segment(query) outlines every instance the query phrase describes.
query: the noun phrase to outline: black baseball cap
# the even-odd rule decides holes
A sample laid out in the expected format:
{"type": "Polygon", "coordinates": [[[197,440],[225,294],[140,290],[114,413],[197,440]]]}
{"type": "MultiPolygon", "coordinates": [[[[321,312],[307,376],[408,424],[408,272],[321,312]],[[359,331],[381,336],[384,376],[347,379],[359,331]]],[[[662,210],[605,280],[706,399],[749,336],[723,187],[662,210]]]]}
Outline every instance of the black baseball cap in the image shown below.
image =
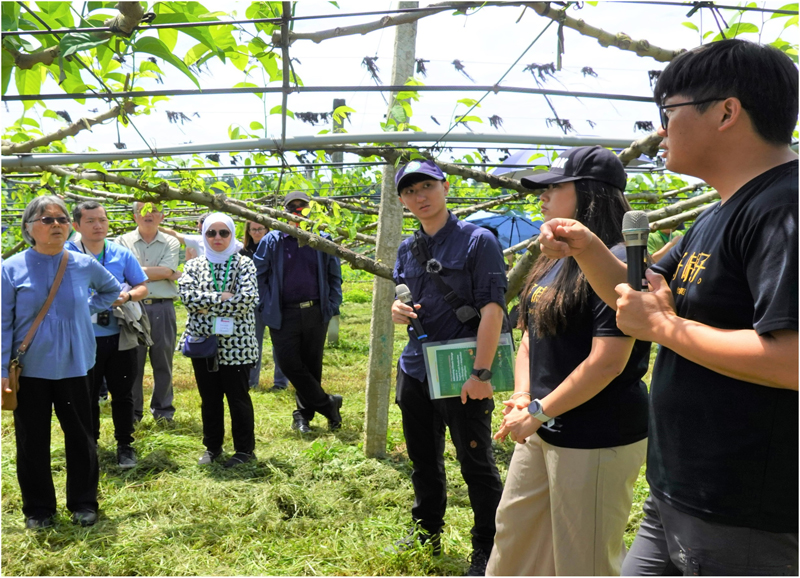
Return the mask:
{"type": "Polygon", "coordinates": [[[398,194],[412,179],[415,175],[425,175],[436,180],[445,180],[445,176],[439,167],[433,161],[427,160],[415,160],[410,162],[405,165],[397,172],[395,177],[396,187],[398,194]]]}
{"type": "Polygon", "coordinates": [[[549,171],[536,173],[532,175],[521,179],[521,184],[530,189],[538,189],[545,188],[549,185],[585,179],[601,181],[624,192],[627,181],[627,176],[621,162],[613,152],[597,145],[589,147],[579,147],[568,149],[553,161],[549,171]]]}
{"type": "Polygon", "coordinates": [[[309,196],[302,192],[298,191],[296,192],[292,192],[286,195],[283,203],[284,207],[288,207],[288,206],[292,201],[299,200],[307,203],[311,202],[309,196]]]}

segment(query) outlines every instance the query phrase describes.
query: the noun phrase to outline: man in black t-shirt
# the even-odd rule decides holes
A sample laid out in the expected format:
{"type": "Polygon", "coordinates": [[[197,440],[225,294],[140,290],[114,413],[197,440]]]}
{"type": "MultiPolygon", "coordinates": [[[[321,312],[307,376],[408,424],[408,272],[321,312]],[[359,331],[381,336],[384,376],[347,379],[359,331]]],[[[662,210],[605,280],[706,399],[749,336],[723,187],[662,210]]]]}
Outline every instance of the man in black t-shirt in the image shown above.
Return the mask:
{"type": "Polygon", "coordinates": [[[636,292],[625,283],[626,269],[581,223],[557,218],[541,226],[541,249],[550,257],[574,256],[597,294],[617,311],[617,324],[627,335],[663,344],[653,372],[647,465],[651,494],[643,506],[646,515],[622,569],[622,575],[745,574],[798,574],[798,158],[789,148],[798,113],[798,71],[789,58],[776,49],[739,40],[728,40],[705,45],[676,57],[661,74],[654,92],[661,113],[664,156],[669,170],[702,178],[720,193],[720,204],[704,212],[684,238],[647,274],[652,292],[636,292]]]}

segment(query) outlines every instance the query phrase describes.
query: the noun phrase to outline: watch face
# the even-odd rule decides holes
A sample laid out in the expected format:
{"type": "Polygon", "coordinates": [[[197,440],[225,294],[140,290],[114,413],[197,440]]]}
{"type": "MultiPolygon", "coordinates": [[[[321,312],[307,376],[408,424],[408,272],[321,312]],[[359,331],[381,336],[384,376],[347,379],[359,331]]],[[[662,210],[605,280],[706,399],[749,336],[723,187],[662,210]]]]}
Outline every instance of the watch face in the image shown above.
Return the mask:
{"type": "Polygon", "coordinates": [[[490,370],[486,369],[482,369],[480,370],[474,370],[473,373],[475,375],[482,381],[486,381],[490,380],[492,376],[492,372],[490,370]]]}
{"type": "Polygon", "coordinates": [[[541,412],[541,405],[539,401],[537,400],[532,400],[528,406],[528,410],[530,414],[534,415],[540,412],[541,412]]]}

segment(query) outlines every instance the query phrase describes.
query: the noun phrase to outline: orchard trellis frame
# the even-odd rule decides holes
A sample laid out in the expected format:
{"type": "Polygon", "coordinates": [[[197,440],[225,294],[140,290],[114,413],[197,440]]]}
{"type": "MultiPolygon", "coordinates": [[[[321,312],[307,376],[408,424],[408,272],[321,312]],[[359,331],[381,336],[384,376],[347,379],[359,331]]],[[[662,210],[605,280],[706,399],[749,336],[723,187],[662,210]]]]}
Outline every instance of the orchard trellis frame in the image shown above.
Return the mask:
{"type": "MultiPolygon", "coordinates": [[[[425,86],[404,80],[413,76],[414,40],[418,20],[444,12],[467,13],[470,9],[514,7],[532,11],[559,29],[569,28],[596,39],[602,47],[610,46],[664,63],[683,51],[655,46],[622,33],[613,34],[568,14],[573,2],[559,9],[548,2],[444,2],[419,9],[416,2],[401,2],[398,10],[362,12],[356,15],[381,15],[380,20],[303,34],[290,30],[294,21],[350,16],[354,13],[307,17],[295,16],[290,2],[258,2],[250,5],[247,19],[182,21],[176,12],[147,13],[140,2],[117,2],[118,14],[97,26],[51,26],[25,2],[16,5],[32,18],[23,29],[3,31],[3,101],[34,104],[67,99],[105,100],[111,105],[107,111],[77,120],[57,132],[36,137],[25,134],[21,123],[2,144],[4,188],[28,189],[27,195],[54,191],[71,201],[99,199],[108,205],[112,217],[127,212],[131,201],[180,204],[182,216],[195,217],[199,207],[225,212],[284,232],[377,277],[373,305],[373,326],[381,320],[384,334],[390,296],[380,279],[389,280],[404,213],[397,207],[389,211],[386,202],[377,205],[358,197],[344,201],[321,196],[307,217],[298,217],[275,208],[279,196],[295,186],[294,171],[314,170],[303,164],[289,165],[286,153],[307,151],[327,155],[348,153],[363,158],[361,163],[312,163],[354,167],[360,165],[384,166],[381,195],[385,201],[394,201],[393,175],[396,164],[412,158],[431,157],[449,143],[463,142],[537,146],[576,146],[595,144],[624,149],[619,156],[625,165],[642,154],[654,158],[661,138],[654,133],[633,142],[625,140],[521,135],[450,134],[457,121],[440,134],[413,132],[404,110],[420,93],[433,91],[498,93],[505,92],[649,102],[650,97],[619,94],[577,92],[542,88],[500,86],[501,80],[490,86],[463,85],[425,86]],[[281,93],[280,139],[251,139],[159,149],[149,148],[136,151],[80,154],[53,154],[53,149],[66,138],[113,119],[133,126],[138,107],[150,112],[157,97],[193,94],[239,94],[281,93]],[[159,39],[179,30],[200,39],[214,38],[211,31],[226,33],[250,24],[272,39],[267,45],[258,33],[255,37],[265,49],[252,55],[280,86],[250,86],[203,90],[187,65],[142,35],[133,45],[133,54],[153,54],[172,64],[193,80],[199,89],[132,90],[130,73],[116,82],[105,82],[79,54],[97,47],[95,58],[108,64],[110,45],[139,32],[156,31],[159,39]],[[394,27],[407,37],[403,56],[397,39],[392,83],[376,86],[300,86],[292,66],[291,47],[296,41],[317,42],[394,27]],[[291,93],[379,91],[390,94],[386,132],[359,135],[347,134],[286,138],[288,102],[291,93]],[[192,166],[169,166],[177,155],[214,155],[246,151],[271,152],[280,165],[250,164],[280,171],[277,177],[258,172],[244,175],[263,182],[262,193],[239,199],[227,189],[191,176],[191,172],[220,170],[219,162],[192,166]],[[43,95],[38,92],[6,95],[11,70],[27,81],[33,71],[58,63],[64,93],[43,95]],[[166,159],[161,165],[104,167],[98,162],[123,163],[145,158],[166,159]],[[85,90],[80,67],[94,76],[103,89],[85,90]],[[46,38],[40,50],[29,51],[20,38],[25,36],[46,38]],[[332,242],[314,233],[324,229],[334,235],[332,242]],[[364,246],[375,246],[376,259],[365,255],[364,246]],[[173,176],[155,176],[170,169],[173,176]],[[434,146],[410,145],[428,141],[434,146]],[[280,74],[275,60],[280,52],[280,74]]],[[[664,192],[628,194],[630,199],[665,205],[649,212],[652,230],[671,228],[696,217],[719,197],[701,183],[664,192]]],[[[517,180],[495,175],[464,164],[437,161],[446,174],[504,192],[453,212],[461,216],[522,201],[530,194],[517,180]]],[[[384,376],[381,387],[367,394],[367,454],[381,456],[385,447],[386,374],[391,374],[391,359],[374,359],[371,347],[369,382],[377,374],[384,376]]],[[[510,249],[505,253],[528,249],[509,274],[508,300],[517,295],[539,249],[535,238],[510,249]]],[[[796,17],[796,10],[723,6],[705,2],[679,3],[659,2],[697,10],[735,9],[796,17]]],[[[16,203],[4,193],[4,217],[17,217],[26,194],[20,194],[16,203]]],[[[215,55],[235,57],[218,46],[208,46],[196,67],[215,55]]],[[[4,258],[24,248],[24,242],[4,240],[4,258]]],[[[730,21],[728,34],[741,33],[741,22],[730,21]]],[[[465,123],[479,100],[458,118],[465,123]]],[[[347,110],[335,110],[332,115],[341,122],[347,110]]],[[[784,42],[783,48],[796,58],[796,48],[784,42]]],[[[548,99],[556,121],[562,121],[548,99]]],[[[155,76],[160,67],[146,67],[155,76]]]]}

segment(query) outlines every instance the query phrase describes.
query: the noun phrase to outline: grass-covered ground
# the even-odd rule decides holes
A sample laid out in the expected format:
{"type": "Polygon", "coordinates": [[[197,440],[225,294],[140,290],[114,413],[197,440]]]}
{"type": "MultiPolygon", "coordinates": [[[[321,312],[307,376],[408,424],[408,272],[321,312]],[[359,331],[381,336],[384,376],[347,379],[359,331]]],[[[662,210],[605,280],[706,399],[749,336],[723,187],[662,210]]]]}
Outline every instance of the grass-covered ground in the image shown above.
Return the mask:
{"type": "MultiPolygon", "coordinates": [[[[66,475],[63,436],[54,415],[52,425],[52,466],[59,504],[56,528],[40,532],[25,531],[16,476],[13,420],[9,411],[2,414],[2,575],[460,575],[467,571],[472,513],[452,445],[448,444],[446,458],[449,489],[448,509],[443,539],[444,555],[435,560],[423,549],[395,555],[384,550],[407,530],[413,496],[399,410],[391,404],[386,460],[366,459],[362,451],[365,387],[369,341],[370,303],[355,303],[371,291],[371,283],[346,283],[339,344],[325,348],[324,385],[329,392],[344,394],[344,427],[336,433],[328,433],[326,419],[319,417],[312,422],[313,433],[303,437],[290,429],[294,399],[292,391],[273,393],[263,391],[271,385],[272,365],[268,354],[262,369],[262,391],[254,392],[257,462],[226,470],[219,464],[201,468],[195,463],[202,452],[200,406],[190,363],[178,353],[175,357],[175,422],[158,426],[148,415],[135,433],[139,464],[134,470],[120,471],[117,466],[109,405],[102,406],[100,446],[100,519],[96,526],[82,529],[72,525],[64,505],[66,475]]],[[[625,542],[630,544],[639,522],[647,488],[642,469],[625,542]]],[[[513,446],[511,442],[495,445],[498,466],[504,479],[513,446]]],[[[398,356],[405,342],[404,330],[397,328],[394,347],[398,356]]],[[[152,384],[149,370],[145,378],[145,399],[152,384]]],[[[179,331],[185,321],[185,311],[179,307],[179,331]]],[[[228,428],[225,451],[232,452],[228,428]]],[[[498,408],[493,419],[499,425],[501,415],[498,408]]]]}

